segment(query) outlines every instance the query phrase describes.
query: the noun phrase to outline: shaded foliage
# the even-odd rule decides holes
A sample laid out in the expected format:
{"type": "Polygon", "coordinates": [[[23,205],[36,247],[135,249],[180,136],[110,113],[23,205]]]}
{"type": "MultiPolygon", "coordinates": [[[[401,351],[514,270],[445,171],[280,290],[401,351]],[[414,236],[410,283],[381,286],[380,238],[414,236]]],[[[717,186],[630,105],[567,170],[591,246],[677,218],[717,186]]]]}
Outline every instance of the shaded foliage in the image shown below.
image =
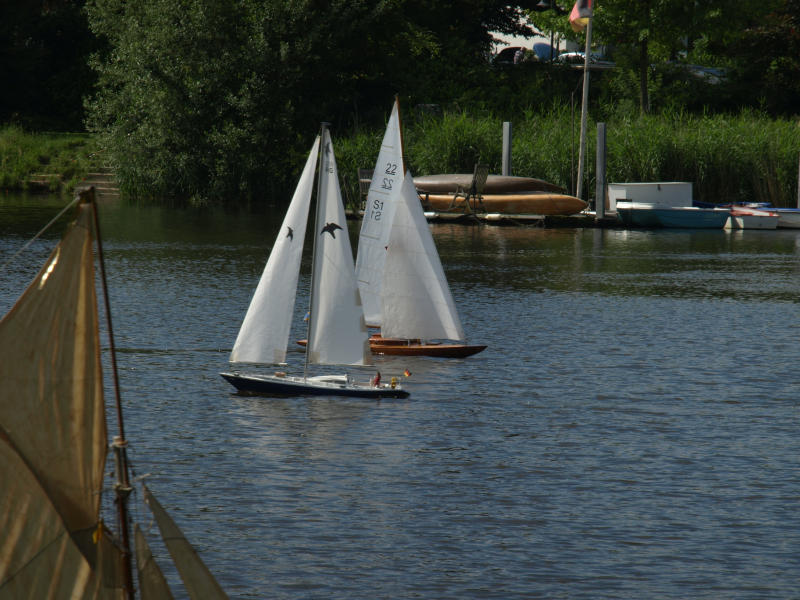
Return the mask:
{"type": "Polygon", "coordinates": [[[12,123],[34,129],[65,130],[81,130],[83,126],[82,96],[94,85],[95,77],[87,62],[90,54],[98,49],[99,43],[89,30],[83,8],[84,0],[29,0],[22,2],[0,2],[0,73],[2,77],[0,99],[0,123],[12,123]]]}

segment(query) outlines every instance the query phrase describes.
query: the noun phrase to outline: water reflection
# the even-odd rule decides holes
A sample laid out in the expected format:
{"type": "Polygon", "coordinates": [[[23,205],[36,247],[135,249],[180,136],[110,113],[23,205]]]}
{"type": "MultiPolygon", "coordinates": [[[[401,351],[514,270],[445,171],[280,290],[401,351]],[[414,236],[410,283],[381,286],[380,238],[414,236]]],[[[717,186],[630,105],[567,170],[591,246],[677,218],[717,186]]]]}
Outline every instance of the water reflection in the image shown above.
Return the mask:
{"type": "MultiPolygon", "coordinates": [[[[800,384],[796,371],[794,309],[800,290],[798,271],[799,233],[652,231],[441,225],[432,227],[469,339],[490,345],[485,352],[465,360],[375,357],[381,373],[410,371],[411,399],[386,401],[313,398],[269,400],[236,396],[220,376],[282,216],[116,205],[101,209],[128,433],[135,462],[232,597],[422,598],[639,597],[730,597],[746,589],[761,597],[790,598],[796,595],[795,568],[785,549],[800,545],[800,517],[791,508],[800,486],[796,457],[796,407],[800,384]]],[[[5,311],[45,261],[57,235],[40,241],[0,277],[0,304],[5,311]]],[[[21,245],[61,208],[61,204],[1,221],[0,258],[21,245]]],[[[308,274],[306,262],[292,337],[302,337],[308,274]]],[[[288,360],[299,365],[303,352],[295,347],[288,360]]]]}

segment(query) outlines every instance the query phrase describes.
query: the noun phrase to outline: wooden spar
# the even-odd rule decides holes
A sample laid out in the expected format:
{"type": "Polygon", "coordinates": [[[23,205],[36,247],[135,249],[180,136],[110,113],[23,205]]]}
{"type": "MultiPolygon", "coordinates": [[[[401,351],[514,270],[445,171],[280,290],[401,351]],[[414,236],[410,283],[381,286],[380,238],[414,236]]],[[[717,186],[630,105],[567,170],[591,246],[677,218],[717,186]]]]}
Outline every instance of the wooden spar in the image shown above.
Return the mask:
{"type": "Polygon", "coordinates": [[[114,437],[113,443],[117,481],[115,488],[116,497],[115,502],[118,508],[120,525],[120,535],[122,543],[123,566],[126,597],[133,600],[135,595],[132,566],[132,556],[128,520],[127,500],[131,491],[126,449],[127,443],[125,436],[120,390],[108,290],[105,269],[101,234],[94,187],[87,190],[80,192],[83,201],[91,203],[94,223],[101,282],[104,302],[111,359],[112,377],[114,386],[119,435],[114,437]]]}

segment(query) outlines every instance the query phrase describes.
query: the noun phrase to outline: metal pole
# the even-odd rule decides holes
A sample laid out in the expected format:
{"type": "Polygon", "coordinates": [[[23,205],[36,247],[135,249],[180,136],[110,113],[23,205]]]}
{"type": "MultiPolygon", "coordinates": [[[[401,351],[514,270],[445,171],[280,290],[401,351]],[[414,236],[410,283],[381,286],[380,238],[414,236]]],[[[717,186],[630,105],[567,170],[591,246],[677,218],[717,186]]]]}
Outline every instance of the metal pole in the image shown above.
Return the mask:
{"type": "Polygon", "coordinates": [[[581,123],[579,143],[579,151],[577,189],[576,196],[581,199],[583,188],[583,177],[585,166],[586,142],[586,135],[588,111],[589,73],[589,68],[592,28],[593,18],[589,18],[586,33],[586,42],[584,67],[581,123]]]}
{"type": "Polygon", "coordinates": [[[800,158],[799,156],[798,165],[798,192],[797,203],[797,207],[800,208],[800,158]]]}
{"type": "Polygon", "coordinates": [[[599,220],[605,218],[605,203],[606,193],[605,189],[606,173],[606,123],[597,123],[596,173],[595,208],[596,219],[599,220]]]}
{"type": "Polygon", "coordinates": [[[503,144],[502,167],[502,175],[506,176],[511,175],[512,143],[512,126],[511,122],[503,122],[503,144]]]}

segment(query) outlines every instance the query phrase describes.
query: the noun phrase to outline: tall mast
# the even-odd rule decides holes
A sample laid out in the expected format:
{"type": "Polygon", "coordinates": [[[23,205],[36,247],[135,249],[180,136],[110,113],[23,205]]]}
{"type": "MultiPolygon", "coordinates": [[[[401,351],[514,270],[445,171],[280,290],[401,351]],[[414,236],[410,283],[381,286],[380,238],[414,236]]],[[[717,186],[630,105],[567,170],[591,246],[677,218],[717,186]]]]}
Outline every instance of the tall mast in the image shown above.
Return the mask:
{"type": "Polygon", "coordinates": [[[320,221],[325,219],[324,211],[321,210],[321,204],[327,193],[327,179],[325,175],[330,167],[328,157],[330,146],[327,134],[330,123],[322,121],[320,134],[321,140],[321,146],[319,156],[319,161],[317,187],[317,199],[315,209],[315,214],[313,234],[312,266],[309,302],[309,315],[307,325],[307,341],[304,368],[304,378],[307,377],[307,372],[310,352],[312,351],[312,337],[314,314],[315,281],[317,274],[317,238],[322,227],[320,221]]]}
{"type": "Polygon", "coordinates": [[[115,460],[115,469],[117,480],[115,487],[115,501],[118,511],[123,560],[123,573],[125,581],[125,595],[127,599],[133,600],[135,594],[134,590],[132,560],[129,529],[128,525],[129,519],[127,507],[127,501],[132,489],[130,485],[130,481],[126,450],[127,444],[125,437],[118,372],[115,353],[115,347],[106,275],[105,271],[102,241],[94,187],[81,192],[82,201],[90,203],[92,207],[100,274],[105,310],[111,360],[112,376],[114,387],[119,435],[114,437],[113,445],[115,460]]]}
{"type": "Polygon", "coordinates": [[[399,108],[399,95],[395,95],[395,104],[397,108],[398,127],[400,139],[400,143],[401,173],[401,178],[405,176],[405,159],[404,144],[402,123],[401,116],[399,108]]]}

